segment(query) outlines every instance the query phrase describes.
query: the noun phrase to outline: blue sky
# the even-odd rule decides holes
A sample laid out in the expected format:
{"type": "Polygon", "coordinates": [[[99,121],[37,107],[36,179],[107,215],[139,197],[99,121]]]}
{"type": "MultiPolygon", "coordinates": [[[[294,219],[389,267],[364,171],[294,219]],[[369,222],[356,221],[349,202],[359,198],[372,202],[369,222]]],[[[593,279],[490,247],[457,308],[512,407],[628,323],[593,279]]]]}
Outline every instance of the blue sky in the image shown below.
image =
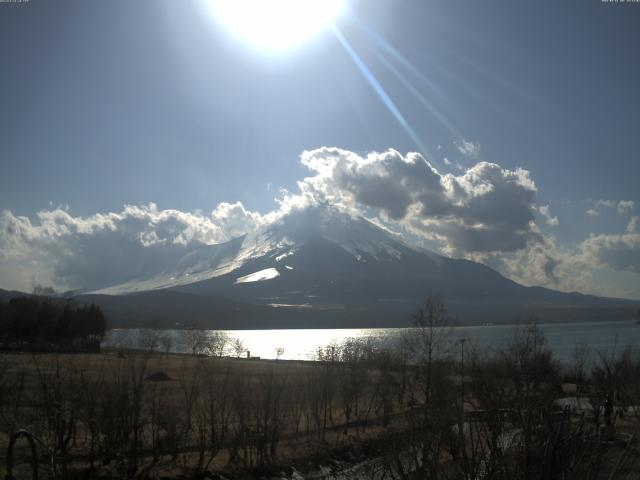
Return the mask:
{"type": "MultiPolygon", "coordinates": [[[[93,219],[96,214],[123,213],[124,205],[143,206],[155,203],[157,211],[204,212],[207,219],[221,202],[240,202],[245,210],[263,216],[279,208],[280,188],[296,194],[299,181],[314,173],[299,160],[302,151],[334,146],[364,156],[375,151],[419,152],[441,174],[462,175],[480,162],[492,162],[509,171],[526,170],[537,189],[530,202],[540,240],[521,248],[466,251],[444,233],[424,235],[380,213],[381,220],[404,231],[410,238],[442,252],[483,261],[516,280],[568,290],[640,298],[640,225],[633,219],[639,212],[640,64],[637,50],[640,43],[640,3],[604,3],[599,0],[511,2],[507,0],[410,1],[350,1],[335,27],[384,94],[372,86],[336,34],[327,29],[291,51],[276,53],[255,49],[231,34],[212,16],[207,0],[130,2],[125,0],[33,1],[0,5],[0,206],[6,226],[26,216],[28,230],[43,226],[37,212],[62,210],[73,219],[93,219]],[[553,257],[546,270],[559,268],[546,277],[531,273],[538,248],[553,257]],[[592,267],[588,277],[572,283],[571,277],[586,263],[592,267]]],[[[55,263],[55,252],[42,246],[42,230],[16,240],[15,229],[5,229],[0,240],[1,288],[22,288],[33,275],[61,284],[46,263],[55,263]],[[27,243],[46,259],[25,266],[26,253],[13,251],[27,243]]],[[[362,205],[370,216],[372,205],[362,205]]]]}

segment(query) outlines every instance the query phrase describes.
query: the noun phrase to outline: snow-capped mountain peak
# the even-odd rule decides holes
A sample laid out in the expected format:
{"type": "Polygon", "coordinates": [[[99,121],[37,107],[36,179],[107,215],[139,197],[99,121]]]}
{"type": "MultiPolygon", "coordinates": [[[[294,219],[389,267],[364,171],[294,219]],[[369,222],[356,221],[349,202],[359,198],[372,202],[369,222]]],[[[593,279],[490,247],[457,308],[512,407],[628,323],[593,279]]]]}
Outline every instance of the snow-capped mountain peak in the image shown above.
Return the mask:
{"type": "Polygon", "coordinates": [[[358,257],[368,254],[375,258],[382,252],[398,258],[401,254],[399,248],[399,240],[386,231],[369,221],[361,217],[354,217],[350,215],[328,207],[310,207],[306,209],[292,212],[267,228],[267,236],[281,239],[283,245],[298,246],[317,239],[322,238],[337,245],[353,256],[358,257]]]}
{"type": "Polygon", "coordinates": [[[335,245],[359,261],[368,258],[376,259],[380,257],[401,259],[403,248],[410,248],[389,232],[361,217],[354,217],[327,206],[295,210],[257,231],[248,233],[223,244],[201,246],[189,249],[178,260],[165,266],[161,272],[142,278],[134,278],[116,285],[109,285],[93,293],[112,294],[121,294],[183,286],[230,274],[249,262],[261,258],[271,258],[278,263],[293,255],[302,247],[312,242],[325,241],[335,245]]]}

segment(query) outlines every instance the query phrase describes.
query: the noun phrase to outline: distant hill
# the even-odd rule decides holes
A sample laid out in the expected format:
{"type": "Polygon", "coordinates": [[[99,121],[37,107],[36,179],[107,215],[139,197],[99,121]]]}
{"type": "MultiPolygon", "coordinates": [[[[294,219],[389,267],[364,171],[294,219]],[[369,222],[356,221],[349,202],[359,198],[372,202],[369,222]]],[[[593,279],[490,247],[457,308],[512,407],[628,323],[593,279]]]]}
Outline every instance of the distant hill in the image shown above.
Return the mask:
{"type": "Polygon", "coordinates": [[[30,296],[30,294],[18,291],[12,291],[0,289],[0,301],[7,303],[11,298],[15,298],[19,297],[30,296]]]}

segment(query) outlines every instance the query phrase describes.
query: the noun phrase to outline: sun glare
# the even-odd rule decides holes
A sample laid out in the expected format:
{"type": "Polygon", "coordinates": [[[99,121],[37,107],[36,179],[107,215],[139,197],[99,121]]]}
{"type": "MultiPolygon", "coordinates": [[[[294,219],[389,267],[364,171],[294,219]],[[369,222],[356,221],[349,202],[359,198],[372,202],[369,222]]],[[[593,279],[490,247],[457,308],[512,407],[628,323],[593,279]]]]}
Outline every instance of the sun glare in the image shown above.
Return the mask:
{"type": "Polygon", "coordinates": [[[261,50],[280,51],[296,47],[315,34],[327,27],[340,14],[344,7],[344,0],[208,0],[218,20],[236,35],[261,50]]]}

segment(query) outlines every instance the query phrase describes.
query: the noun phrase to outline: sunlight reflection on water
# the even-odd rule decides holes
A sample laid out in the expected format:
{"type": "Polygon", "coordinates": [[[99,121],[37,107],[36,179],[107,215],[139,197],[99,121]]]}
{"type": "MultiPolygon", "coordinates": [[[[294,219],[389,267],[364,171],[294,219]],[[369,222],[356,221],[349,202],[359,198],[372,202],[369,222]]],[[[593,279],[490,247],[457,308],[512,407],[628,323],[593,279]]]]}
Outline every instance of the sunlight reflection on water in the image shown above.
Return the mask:
{"type": "MultiPolygon", "coordinates": [[[[388,345],[394,345],[401,341],[401,336],[404,329],[379,328],[377,329],[289,329],[267,330],[237,330],[225,331],[231,340],[240,339],[251,355],[267,359],[276,358],[276,350],[281,347],[285,350],[280,358],[292,360],[311,360],[319,348],[333,343],[338,344],[349,338],[373,337],[388,345]]],[[[591,322],[559,324],[543,324],[539,325],[556,357],[561,360],[570,360],[576,345],[587,344],[594,351],[621,348],[627,345],[640,345],[640,326],[631,321],[591,322]]],[[[448,327],[451,348],[455,348],[457,339],[466,338],[468,347],[475,345],[481,348],[499,348],[505,345],[512,339],[517,327],[512,325],[448,327]]],[[[102,344],[106,347],[124,346],[136,347],[141,330],[111,330],[102,344]]],[[[181,335],[179,330],[161,330],[158,335],[168,335],[173,338],[172,351],[186,353],[187,349],[180,343],[181,335]]]]}

